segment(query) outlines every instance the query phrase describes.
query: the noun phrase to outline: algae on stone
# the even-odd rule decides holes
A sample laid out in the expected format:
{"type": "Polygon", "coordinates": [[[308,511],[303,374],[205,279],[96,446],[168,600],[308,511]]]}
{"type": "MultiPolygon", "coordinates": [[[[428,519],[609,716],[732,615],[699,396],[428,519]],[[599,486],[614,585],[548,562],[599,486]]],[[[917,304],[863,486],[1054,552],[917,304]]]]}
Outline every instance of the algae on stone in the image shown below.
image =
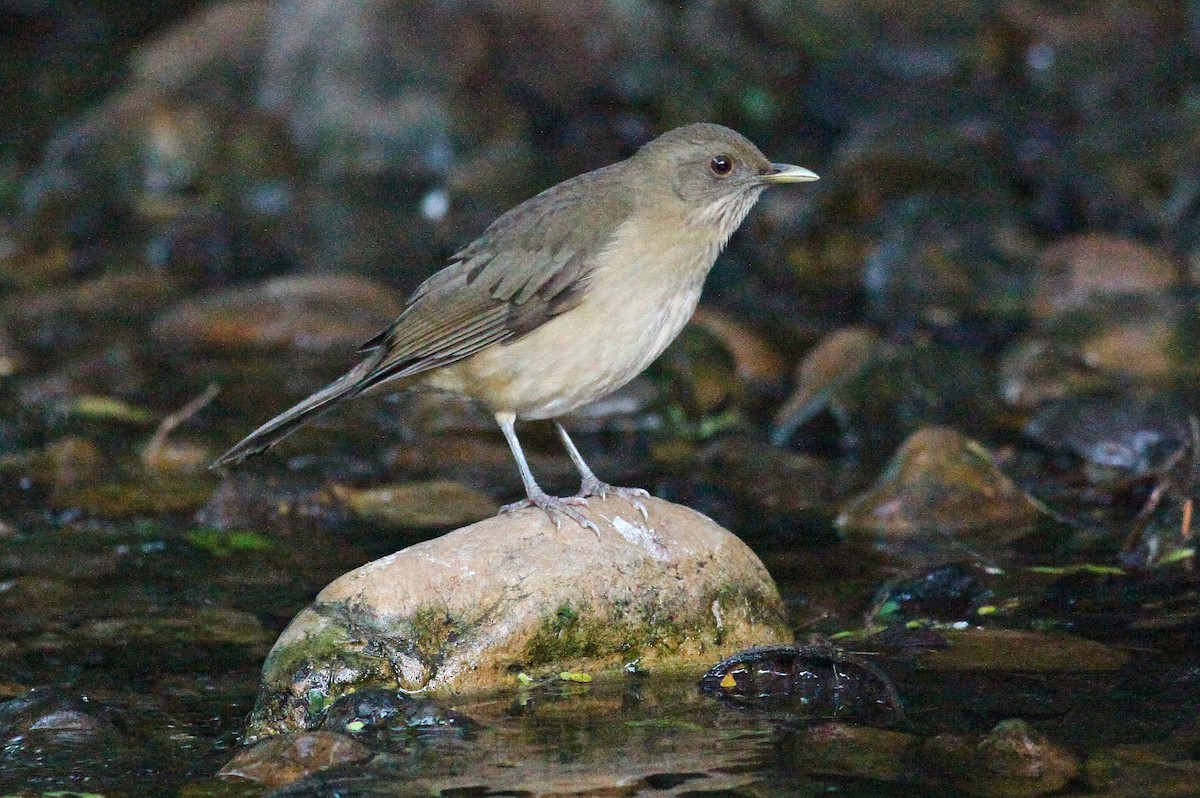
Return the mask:
{"type": "Polygon", "coordinates": [[[540,511],[516,513],[489,519],[368,564],[332,583],[283,633],[264,665],[263,686],[249,731],[252,736],[313,727],[316,722],[307,697],[315,689],[330,701],[369,686],[443,695],[518,684],[518,674],[541,677],[568,671],[595,674],[620,670],[633,661],[652,669],[704,668],[736,649],[792,639],[781,600],[764,567],[744,544],[706,518],[684,507],[647,499],[653,526],[648,526],[630,504],[616,497],[592,502],[586,510],[601,528],[601,535],[565,523],[560,530],[540,511]]]}

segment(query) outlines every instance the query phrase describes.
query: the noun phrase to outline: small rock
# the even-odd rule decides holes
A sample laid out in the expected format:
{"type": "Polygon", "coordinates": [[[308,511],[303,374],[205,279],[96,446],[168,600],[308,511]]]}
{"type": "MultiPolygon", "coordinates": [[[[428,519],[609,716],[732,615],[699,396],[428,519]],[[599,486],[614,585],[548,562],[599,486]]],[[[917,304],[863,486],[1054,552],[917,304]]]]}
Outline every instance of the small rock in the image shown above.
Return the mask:
{"type": "Polygon", "coordinates": [[[355,734],[366,733],[386,739],[392,734],[435,734],[443,732],[461,732],[476,728],[477,724],[468,717],[443,707],[429,699],[380,688],[368,688],[364,690],[345,695],[332,704],[322,717],[320,728],[334,732],[355,734]]]}
{"type": "Polygon", "coordinates": [[[976,530],[990,532],[995,542],[1008,542],[1023,534],[1038,517],[1038,507],[998,469],[988,452],[979,444],[948,428],[927,427],[912,434],[893,457],[883,474],[872,488],[850,501],[836,521],[843,530],[873,533],[889,538],[915,538],[932,534],[949,535],[976,530]]]}
{"type": "Polygon", "coordinates": [[[39,756],[39,748],[53,746],[71,747],[113,744],[122,736],[117,727],[106,715],[107,711],[89,702],[87,698],[67,695],[46,688],[39,688],[0,704],[0,739],[6,743],[0,751],[0,762],[19,756],[39,756]]]}
{"type": "Polygon", "coordinates": [[[1163,255],[1141,243],[1104,234],[1091,233],[1073,236],[1054,243],[1043,252],[1039,266],[1040,270],[1032,289],[1032,310],[1035,316],[1044,319],[1086,305],[1093,299],[1106,296],[1168,292],[1177,285],[1179,275],[1171,261],[1163,255]]]}
{"type": "Polygon", "coordinates": [[[1079,350],[1082,360],[1097,371],[1151,380],[1168,379],[1179,374],[1181,367],[1188,364],[1180,364],[1180,328],[1174,319],[1160,315],[1129,314],[1119,319],[1111,319],[1096,328],[1080,343],[1079,350]]]}
{"type": "Polygon", "coordinates": [[[1057,345],[1041,338],[1035,338],[1019,342],[1005,352],[998,369],[1001,395],[1008,406],[1020,408],[1035,408],[1048,401],[1087,393],[1104,387],[1106,380],[1075,346],[1057,345]]]}
{"type": "Polygon", "coordinates": [[[279,788],[312,774],[340,765],[367,761],[373,754],[367,747],[347,736],[326,731],[316,731],[307,733],[280,735],[264,740],[239,753],[218,772],[219,777],[248,779],[257,782],[269,789],[279,788]]]}
{"type": "Polygon", "coordinates": [[[953,735],[941,735],[928,739],[923,748],[923,758],[933,770],[964,791],[982,798],[1030,798],[1060,790],[1079,773],[1079,759],[1062,747],[1053,743],[1021,719],[1010,719],[997,724],[988,735],[977,741],[972,741],[953,735]]]}
{"type": "Polygon", "coordinates": [[[1190,445],[1190,431],[1187,410],[1181,404],[1159,396],[1143,398],[1124,396],[1085,396],[1067,398],[1047,404],[1025,425],[1024,434],[1044,448],[1077,456],[1098,477],[1105,473],[1131,477],[1139,477],[1155,473],[1174,460],[1182,448],[1190,445]]]}
{"type": "Polygon", "coordinates": [[[488,519],[403,550],[344,575],[323,590],[314,603],[295,618],[276,643],[264,666],[262,690],[249,732],[252,736],[311,728],[329,703],[364,686],[380,686],[441,696],[516,682],[516,672],[540,676],[571,670],[597,674],[639,659],[642,667],[677,666],[701,667],[726,652],[792,639],[776,588],[756,556],[738,539],[695,511],[654,498],[645,499],[649,523],[624,499],[612,497],[580,509],[599,526],[599,535],[565,518],[558,529],[543,511],[532,508],[488,519]]]}
{"type": "Polygon", "coordinates": [[[1095,298],[1064,313],[1041,321],[1010,351],[1001,377],[1008,400],[1026,382],[1052,396],[1078,395],[1094,388],[1124,389],[1132,380],[1156,387],[1193,381],[1200,372],[1196,355],[1200,348],[1200,339],[1194,320],[1194,308],[1178,295],[1165,293],[1095,298]]]}
{"type": "Polygon", "coordinates": [[[940,634],[949,643],[947,647],[923,650],[916,657],[921,668],[937,671],[984,671],[1042,673],[1074,673],[1118,670],[1128,661],[1128,653],[1088,639],[1059,632],[1044,632],[996,628],[969,627],[964,629],[940,629],[940,634]]]}
{"type": "Polygon", "coordinates": [[[126,518],[134,516],[184,512],[200,508],[209,500],[212,490],[212,481],[205,476],[189,477],[164,477],[160,479],[136,483],[109,483],[59,491],[52,496],[52,505],[58,508],[77,508],[103,518],[126,518]]]}
{"type": "Polygon", "coordinates": [[[338,486],[332,488],[334,495],[346,504],[356,517],[387,528],[400,529],[422,529],[462,525],[483,519],[496,514],[498,506],[491,498],[458,482],[436,480],[376,487],[366,489],[338,486]]]}
{"type": "Polygon", "coordinates": [[[176,348],[230,351],[254,351],[294,349],[317,353],[355,348],[387,326],[404,306],[394,291],[368,279],[347,275],[323,276],[280,277],[247,287],[239,287],[211,296],[185,301],[155,319],[150,332],[157,340],[176,348]]]}
{"type": "Polygon", "coordinates": [[[96,716],[92,707],[88,706],[86,699],[65,697],[47,689],[37,689],[29,692],[25,695],[0,704],[0,735],[6,738],[26,734],[37,730],[59,732],[74,737],[86,737],[104,733],[111,729],[110,724],[96,716]]]}
{"type": "Polygon", "coordinates": [[[784,742],[787,753],[786,768],[801,773],[890,782],[914,781],[913,755],[918,746],[918,739],[910,734],[864,726],[839,723],[828,723],[806,728],[784,742]]]}

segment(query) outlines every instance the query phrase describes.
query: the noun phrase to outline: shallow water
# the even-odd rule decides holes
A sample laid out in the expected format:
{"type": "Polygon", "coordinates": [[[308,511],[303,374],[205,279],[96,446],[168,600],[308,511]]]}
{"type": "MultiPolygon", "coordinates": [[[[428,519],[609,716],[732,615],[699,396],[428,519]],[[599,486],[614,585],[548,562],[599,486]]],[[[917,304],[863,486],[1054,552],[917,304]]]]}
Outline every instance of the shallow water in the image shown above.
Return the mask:
{"type": "MultiPolygon", "coordinates": [[[[321,534],[307,522],[257,530],[243,541],[198,525],[187,513],[107,522],[74,510],[46,511],[35,488],[4,482],[6,520],[15,527],[0,542],[3,691],[14,697],[33,685],[49,689],[48,707],[73,705],[98,720],[95,729],[6,732],[0,788],[37,794],[66,790],[113,795],[254,795],[263,789],[245,781],[216,782],[212,775],[236,750],[243,721],[252,707],[258,669],[275,635],[327,580],[401,543],[361,525],[344,521],[321,534]]],[[[830,718],[810,718],[798,706],[737,706],[700,692],[694,680],[630,674],[586,684],[536,685],[450,705],[479,724],[473,731],[403,731],[364,737],[376,756],[369,764],[344,765],[289,788],[288,795],[587,795],[806,796],[832,791],[863,796],[958,795],[952,788],[882,770],[878,779],[840,774],[845,765],[818,765],[795,749],[800,731],[830,718]]],[[[1089,634],[1133,653],[1128,666],[1104,673],[1018,673],[1020,663],[984,672],[933,672],[896,653],[872,659],[896,682],[908,716],[892,728],[924,738],[941,733],[984,733],[1003,718],[1023,716],[1050,738],[1082,755],[1119,743],[1153,743],[1186,726],[1196,709],[1195,631],[1187,620],[1168,631],[1129,631],[1128,611],[1149,618],[1157,613],[1115,608],[1107,619],[1092,611],[1076,616],[1071,601],[1061,606],[1053,625],[1064,629],[1086,620],[1089,634]]],[[[801,613],[824,592],[854,593],[879,580],[878,555],[843,542],[803,546],[776,536],[758,549],[778,578],[786,602],[801,613]]],[[[1126,592],[1147,590],[1130,582],[1126,592]]]]}

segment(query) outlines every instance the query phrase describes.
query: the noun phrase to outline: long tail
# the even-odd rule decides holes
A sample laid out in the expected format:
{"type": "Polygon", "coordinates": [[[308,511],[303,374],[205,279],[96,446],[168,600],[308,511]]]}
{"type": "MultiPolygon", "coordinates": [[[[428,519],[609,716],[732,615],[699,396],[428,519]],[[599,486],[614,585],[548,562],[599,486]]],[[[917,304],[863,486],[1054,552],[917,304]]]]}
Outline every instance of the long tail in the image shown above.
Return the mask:
{"type": "Polygon", "coordinates": [[[216,468],[227,464],[238,463],[251,456],[262,453],[294,432],[309,421],[344,401],[357,395],[362,391],[364,379],[376,365],[373,359],[369,358],[338,379],[262,425],[251,433],[211,464],[209,468],[216,468]]]}

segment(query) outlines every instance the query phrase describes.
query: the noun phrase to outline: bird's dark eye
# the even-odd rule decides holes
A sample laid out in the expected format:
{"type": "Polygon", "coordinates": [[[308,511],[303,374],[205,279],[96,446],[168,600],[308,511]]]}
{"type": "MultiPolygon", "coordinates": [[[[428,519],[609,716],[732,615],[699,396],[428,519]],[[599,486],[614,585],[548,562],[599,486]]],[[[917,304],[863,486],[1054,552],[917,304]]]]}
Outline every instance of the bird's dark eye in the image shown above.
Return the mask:
{"type": "Polygon", "coordinates": [[[732,157],[725,155],[718,155],[713,157],[709,165],[710,169],[716,176],[721,177],[727,176],[732,171],[734,163],[732,157]]]}

